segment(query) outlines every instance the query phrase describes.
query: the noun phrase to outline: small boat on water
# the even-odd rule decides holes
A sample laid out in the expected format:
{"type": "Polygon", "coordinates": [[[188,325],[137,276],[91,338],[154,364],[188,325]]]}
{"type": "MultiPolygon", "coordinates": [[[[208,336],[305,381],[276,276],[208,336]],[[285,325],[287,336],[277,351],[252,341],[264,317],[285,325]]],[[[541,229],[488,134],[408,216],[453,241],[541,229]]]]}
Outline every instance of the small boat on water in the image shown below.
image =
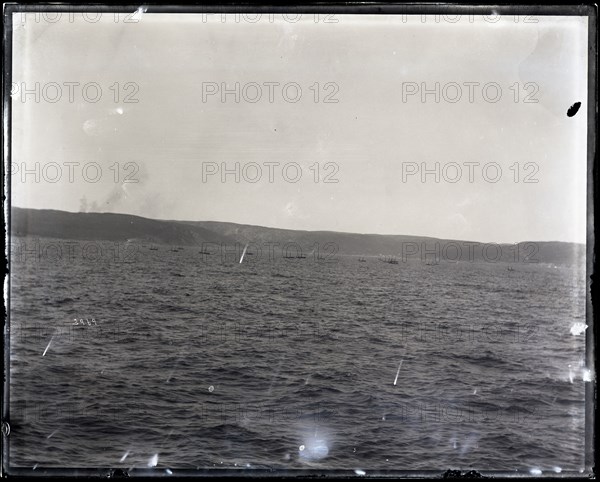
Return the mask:
{"type": "Polygon", "coordinates": [[[358,260],[358,262],[366,262],[366,259],[363,257],[359,257],[358,260]]]}

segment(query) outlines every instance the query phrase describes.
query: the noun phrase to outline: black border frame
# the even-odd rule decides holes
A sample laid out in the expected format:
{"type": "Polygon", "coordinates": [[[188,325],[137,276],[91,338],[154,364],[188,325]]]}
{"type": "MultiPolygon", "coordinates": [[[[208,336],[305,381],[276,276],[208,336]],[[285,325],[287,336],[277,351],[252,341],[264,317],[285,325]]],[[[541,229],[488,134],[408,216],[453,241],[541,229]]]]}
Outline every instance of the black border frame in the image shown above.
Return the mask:
{"type": "MultiPolygon", "coordinates": [[[[292,3],[284,5],[241,2],[226,4],[209,0],[200,5],[196,3],[168,5],[152,2],[143,4],[146,13],[253,13],[322,14],[371,14],[392,15],[429,14],[518,15],[549,16],[588,16],[588,93],[586,114],[588,119],[587,152],[587,223],[586,268],[587,295],[586,304],[586,362],[594,377],[586,386],[585,435],[585,472],[544,473],[536,478],[595,478],[595,454],[596,382],[595,344],[596,339],[594,299],[598,299],[598,282],[596,278],[595,235],[595,211],[599,204],[596,186],[600,186],[597,162],[598,93],[598,40],[597,21],[598,5],[594,3],[571,5],[558,4],[526,5],[507,4],[482,6],[451,3],[414,3],[348,2],[339,3],[323,2],[292,3]]],[[[11,101],[12,61],[12,13],[59,12],[66,13],[70,12],[133,13],[140,5],[126,5],[62,3],[41,3],[29,4],[3,3],[4,24],[2,42],[3,52],[2,101],[3,117],[2,122],[3,142],[1,146],[4,166],[2,173],[4,191],[2,216],[5,227],[6,247],[11,243],[11,188],[10,175],[12,119],[11,101]]],[[[4,360],[4,376],[2,406],[2,475],[18,477],[28,476],[65,477],[146,477],[168,476],[163,469],[134,469],[130,471],[110,468],[31,468],[9,467],[10,411],[9,401],[10,375],[10,276],[5,274],[6,301],[3,332],[4,360]]],[[[243,476],[312,478],[316,477],[343,478],[357,477],[353,470],[319,470],[221,469],[217,468],[204,470],[170,469],[173,477],[220,477],[243,476]]],[[[479,477],[506,477],[528,479],[532,476],[526,472],[489,471],[460,473],[435,470],[422,471],[384,470],[368,470],[368,478],[479,477]]],[[[10,249],[5,252],[6,270],[10,269],[10,249]]]]}

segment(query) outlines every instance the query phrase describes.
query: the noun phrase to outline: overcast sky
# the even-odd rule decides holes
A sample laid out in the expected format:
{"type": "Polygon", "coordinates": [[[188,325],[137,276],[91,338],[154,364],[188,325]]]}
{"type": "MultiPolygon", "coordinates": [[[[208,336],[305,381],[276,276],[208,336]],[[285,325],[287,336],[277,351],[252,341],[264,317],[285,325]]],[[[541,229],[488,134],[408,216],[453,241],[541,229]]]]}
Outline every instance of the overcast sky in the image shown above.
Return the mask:
{"type": "MultiPolygon", "coordinates": [[[[534,17],[537,23],[514,22],[514,17],[504,17],[493,23],[479,17],[436,23],[434,17],[335,16],[336,23],[315,22],[312,14],[295,22],[264,17],[254,23],[216,16],[144,14],[137,23],[124,23],[107,14],[94,24],[77,15],[54,22],[15,14],[13,65],[13,181],[13,206],[128,213],[152,218],[224,221],[294,229],[418,235],[491,242],[559,240],[585,242],[586,222],[587,64],[587,17],[534,17]],[[262,86],[262,98],[254,103],[228,95],[223,103],[219,94],[203,97],[203,82],[220,88],[222,83],[262,86]],[[429,174],[423,183],[419,174],[403,177],[403,170],[424,164],[433,170],[437,161],[450,179],[457,173],[448,163],[455,162],[462,168],[462,178],[455,184],[429,174]],[[203,177],[203,169],[239,164],[248,178],[256,176],[251,161],[262,166],[262,178],[254,183],[228,175],[223,184],[220,173],[203,177]],[[422,103],[420,92],[407,96],[407,89],[423,85],[432,90],[438,81],[449,99],[458,92],[449,83],[461,85],[462,98],[454,103],[428,95],[422,103]],[[62,177],[54,183],[55,170],[48,166],[37,184],[29,174],[23,183],[21,168],[33,169],[37,161],[43,167],[54,161],[62,167],[62,177]],[[81,166],[95,161],[104,169],[97,183],[84,181],[81,166]],[[296,82],[303,90],[297,102],[286,102],[281,86],[296,82]],[[487,163],[497,163],[503,171],[495,184],[484,179],[482,168],[487,163]],[[502,88],[498,102],[485,101],[481,87],[492,82],[502,88]],[[80,87],[93,81],[103,89],[98,102],[91,102],[97,91],[90,86],[85,100],[80,87]],[[19,90],[32,87],[40,82],[40,102],[19,90]],[[293,167],[282,170],[290,162],[301,166],[301,178],[294,183],[285,180],[297,175],[293,167]],[[577,116],[567,117],[567,108],[579,100],[583,104],[577,116]],[[57,93],[49,83],[62,85],[62,97],[51,103],[57,93]],[[466,82],[477,82],[471,103],[466,82]],[[66,82],[78,82],[71,100],[66,82]],[[69,181],[68,162],[74,162],[74,182],[69,181]],[[274,82],[272,104],[266,82],[274,82]],[[320,182],[315,182],[315,162],[319,165],[320,182]],[[128,172],[137,183],[123,183],[128,172]],[[473,162],[473,183],[466,162],[473,162]],[[273,183],[266,163],[273,163],[273,183]],[[327,94],[338,103],[322,102],[327,94]],[[313,101],[318,81],[319,102],[313,101]]],[[[251,99],[257,90],[250,86],[244,92],[251,99]]],[[[297,91],[291,86],[286,92],[292,101],[297,91]]],[[[490,100],[497,94],[493,86],[486,91],[490,100]]],[[[496,177],[496,170],[488,167],[487,176],[496,177]]],[[[96,170],[89,168],[86,174],[93,179],[96,170]]]]}

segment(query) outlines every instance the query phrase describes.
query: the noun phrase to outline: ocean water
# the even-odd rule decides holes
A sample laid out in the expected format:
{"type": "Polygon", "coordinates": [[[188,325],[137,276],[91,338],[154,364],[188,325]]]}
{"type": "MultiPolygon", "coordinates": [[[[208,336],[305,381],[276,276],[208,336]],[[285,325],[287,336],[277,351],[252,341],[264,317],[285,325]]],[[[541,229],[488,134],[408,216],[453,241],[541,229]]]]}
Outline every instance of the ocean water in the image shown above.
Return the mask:
{"type": "Polygon", "coordinates": [[[585,274],[583,269],[530,263],[507,264],[462,262],[431,265],[418,261],[390,265],[375,258],[338,257],[295,259],[247,255],[241,265],[236,256],[203,255],[195,248],[169,249],[138,245],[115,255],[110,243],[101,243],[104,254],[59,259],[51,254],[14,256],[11,268],[10,464],[14,467],[212,468],[230,468],[393,470],[455,469],[540,471],[579,470],[584,467],[585,334],[572,334],[572,326],[585,322],[585,274]]]}

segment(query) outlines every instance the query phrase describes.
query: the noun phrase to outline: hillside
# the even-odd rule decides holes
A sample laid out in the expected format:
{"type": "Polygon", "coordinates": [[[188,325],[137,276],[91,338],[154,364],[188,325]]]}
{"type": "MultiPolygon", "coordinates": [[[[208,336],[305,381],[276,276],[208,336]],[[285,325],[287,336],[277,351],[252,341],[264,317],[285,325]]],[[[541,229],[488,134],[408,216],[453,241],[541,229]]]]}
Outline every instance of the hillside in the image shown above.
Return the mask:
{"type": "Polygon", "coordinates": [[[339,232],[288,230],[223,222],[205,221],[173,221],[149,219],[133,215],[106,213],[72,213],[54,210],[37,210],[12,207],[12,235],[81,240],[131,241],[179,246],[201,246],[204,242],[231,246],[237,243],[242,244],[251,243],[251,249],[268,249],[267,243],[276,244],[283,249],[287,244],[293,255],[298,245],[305,255],[316,249],[320,252],[339,255],[394,256],[399,260],[408,259],[432,260],[437,247],[438,254],[442,259],[470,261],[485,261],[496,260],[507,262],[522,262],[529,259],[552,264],[568,264],[581,263],[585,256],[585,245],[560,242],[522,242],[517,248],[511,244],[493,245],[415,236],[344,233],[339,232]]]}

